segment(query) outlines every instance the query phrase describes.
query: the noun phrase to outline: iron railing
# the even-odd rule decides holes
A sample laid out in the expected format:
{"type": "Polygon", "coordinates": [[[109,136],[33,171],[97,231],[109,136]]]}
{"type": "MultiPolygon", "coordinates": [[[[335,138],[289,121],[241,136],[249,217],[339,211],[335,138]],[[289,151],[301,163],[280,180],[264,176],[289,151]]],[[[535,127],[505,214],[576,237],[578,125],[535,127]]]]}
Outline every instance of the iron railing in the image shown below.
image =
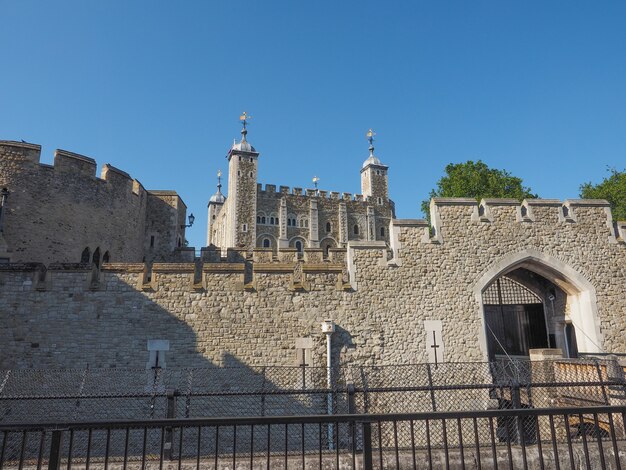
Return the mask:
{"type": "Polygon", "coordinates": [[[578,408],[495,410],[401,414],[326,415],[276,417],[246,417],[88,422],[63,422],[0,426],[0,470],[10,469],[135,468],[265,468],[270,469],[311,468],[358,469],[520,468],[592,469],[621,468],[626,464],[626,406],[578,408]],[[532,423],[532,432],[517,432],[524,421],[532,423]]]}

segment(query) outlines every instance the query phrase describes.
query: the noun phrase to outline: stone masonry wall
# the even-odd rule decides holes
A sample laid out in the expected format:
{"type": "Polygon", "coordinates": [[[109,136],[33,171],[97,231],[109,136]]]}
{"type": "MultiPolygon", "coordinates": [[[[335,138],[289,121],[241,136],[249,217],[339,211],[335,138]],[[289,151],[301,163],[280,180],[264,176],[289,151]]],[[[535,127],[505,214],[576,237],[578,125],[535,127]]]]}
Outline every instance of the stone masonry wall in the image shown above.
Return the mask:
{"type": "Polygon", "coordinates": [[[96,162],[90,158],[57,149],[53,166],[39,163],[41,149],[38,145],[14,142],[0,141],[0,188],[5,187],[11,192],[7,202],[4,220],[4,236],[14,262],[80,262],[83,249],[88,247],[92,254],[99,246],[101,255],[108,251],[112,261],[137,261],[142,259],[146,203],[146,192],[139,182],[130,178],[127,174],[109,165],[103,167],[101,179],[96,177],[96,162]]]}
{"type": "Polygon", "coordinates": [[[296,338],[309,336],[314,339],[313,366],[325,364],[325,341],[319,323],[330,317],[338,324],[333,339],[333,358],[343,364],[393,364],[426,362],[424,320],[442,320],[446,361],[475,361],[487,358],[480,344],[482,328],[480,306],[473,289],[485,273],[512,254],[531,251],[563,263],[594,286],[603,351],[626,352],[626,304],[626,245],[614,232],[606,203],[567,201],[568,218],[564,218],[561,203],[535,201],[523,217],[519,205],[489,203],[481,217],[476,202],[440,200],[433,203],[434,235],[423,221],[393,221],[393,258],[384,242],[352,242],[347,251],[333,250],[328,261],[322,260],[321,250],[305,250],[305,262],[298,262],[293,250],[280,251],[275,261],[268,250],[255,250],[254,260],[246,260],[231,249],[227,258],[220,258],[218,250],[207,256],[199,279],[195,264],[155,264],[149,278],[143,265],[107,264],[97,278],[88,266],[53,265],[43,278],[37,266],[16,265],[0,267],[0,368],[41,367],[145,367],[147,339],[168,339],[167,367],[199,367],[213,365],[295,365],[294,349],[296,338]]]}
{"type": "MultiPolygon", "coordinates": [[[[293,188],[291,194],[288,187],[280,187],[280,191],[276,193],[274,185],[267,185],[262,191],[260,183],[257,187],[257,213],[266,217],[266,224],[257,224],[257,239],[256,246],[261,248],[263,239],[266,235],[275,239],[272,246],[276,247],[275,241],[279,236],[279,224],[271,225],[269,216],[279,216],[281,198],[286,199],[288,217],[298,220],[304,216],[310,225],[310,199],[316,199],[318,206],[318,241],[329,240],[332,247],[340,246],[340,235],[339,206],[341,202],[346,204],[348,220],[347,234],[348,240],[357,241],[367,240],[367,226],[366,219],[368,206],[373,208],[375,220],[375,240],[389,241],[388,227],[393,214],[393,203],[386,198],[378,205],[376,198],[365,199],[359,194],[353,199],[352,195],[347,193],[341,194],[334,192],[319,191],[308,189],[304,192],[299,188],[293,188]],[[331,231],[327,233],[326,228],[327,221],[331,223],[331,231]],[[357,223],[359,227],[359,233],[354,233],[354,227],[357,223]],[[384,227],[384,235],[381,235],[380,227],[384,227]]],[[[306,246],[311,246],[309,239],[309,225],[302,227],[298,226],[287,226],[287,237],[293,248],[296,237],[304,240],[306,246]]]]}

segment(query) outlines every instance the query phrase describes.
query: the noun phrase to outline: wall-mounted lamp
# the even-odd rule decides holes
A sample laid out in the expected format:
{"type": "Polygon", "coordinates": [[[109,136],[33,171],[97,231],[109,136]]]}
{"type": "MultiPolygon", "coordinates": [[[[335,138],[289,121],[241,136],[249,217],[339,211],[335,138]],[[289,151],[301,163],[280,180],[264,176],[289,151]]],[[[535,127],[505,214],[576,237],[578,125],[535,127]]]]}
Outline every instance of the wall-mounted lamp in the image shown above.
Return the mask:
{"type": "Polygon", "coordinates": [[[181,228],[185,228],[190,227],[192,226],[195,220],[195,217],[192,212],[188,217],[188,222],[190,222],[186,225],[181,225],[181,228]]]}

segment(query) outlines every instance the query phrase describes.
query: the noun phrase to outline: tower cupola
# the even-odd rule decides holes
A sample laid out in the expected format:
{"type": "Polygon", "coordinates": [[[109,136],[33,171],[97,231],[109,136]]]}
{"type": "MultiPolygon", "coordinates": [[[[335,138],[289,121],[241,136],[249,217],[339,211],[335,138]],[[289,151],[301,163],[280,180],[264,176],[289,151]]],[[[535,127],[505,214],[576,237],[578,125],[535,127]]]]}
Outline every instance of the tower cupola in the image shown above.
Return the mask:
{"type": "Polygon", "coordinates": [[[378,204],[384,204],[388,199],[388,181],[387,176],[388,166],[382,164],[379,158],[374,155],[374,147],[373,142],[375,133],[371,128],[366,135],[369,142],[369,157],[363,163],[361,171],[361,189],[363,196],[370,198],[374,198],[378,204]]]}

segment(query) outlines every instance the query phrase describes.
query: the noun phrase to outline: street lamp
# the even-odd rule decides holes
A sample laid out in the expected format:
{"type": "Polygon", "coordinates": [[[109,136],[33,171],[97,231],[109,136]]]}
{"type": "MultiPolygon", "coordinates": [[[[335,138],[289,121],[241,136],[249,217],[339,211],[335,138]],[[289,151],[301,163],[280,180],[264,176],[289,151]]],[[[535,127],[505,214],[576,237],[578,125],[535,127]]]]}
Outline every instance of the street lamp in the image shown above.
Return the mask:
{"type": "Polygon", "coordinates": [[[185,228],[190,227],[192,226],[195,220],[195,217],[192,212],[188,217],[188,222],[190,222],[186,225],[181,225],[181,228],[185,228]]]}

